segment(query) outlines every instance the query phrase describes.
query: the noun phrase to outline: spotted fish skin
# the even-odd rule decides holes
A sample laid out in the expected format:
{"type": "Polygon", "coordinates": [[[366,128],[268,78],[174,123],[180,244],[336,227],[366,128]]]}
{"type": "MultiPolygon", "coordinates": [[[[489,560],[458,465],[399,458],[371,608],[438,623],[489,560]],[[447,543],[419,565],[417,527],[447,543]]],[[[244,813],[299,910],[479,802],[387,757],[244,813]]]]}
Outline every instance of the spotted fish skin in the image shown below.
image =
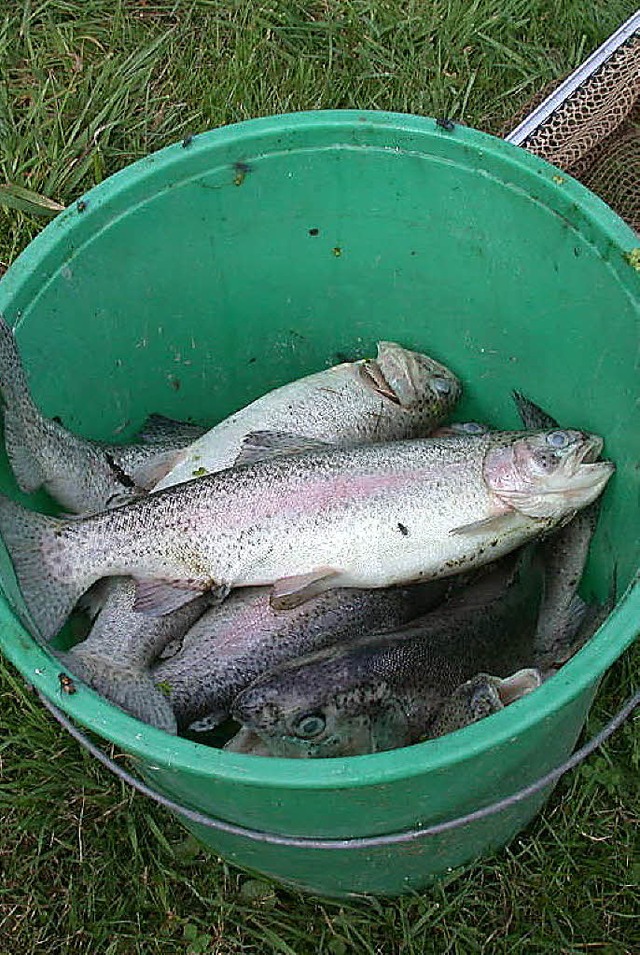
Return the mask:
{"type": "Polygon", "coordinates": [[[135,598],[135,583],[129,578],[112,578],[108,583],[104,602],[88,637],[68,651],[57,655],[66,668],[89,686],[133,716],[169,733],[176,733],[177,726],[173,710],[164,693],[156,687],[149,677],[148,668],[160,652],[170,641],[181,638],[209,605],[207,598],[202,596],[170,614],[154,619],[132,611],[135,598]]]}
{"type": "Polygon", "coordinates": [[[79,598],[100,577],[132,575],[138,579],[136,607],[154,615],[164,613],[211,589],[223,596],[230,588],[274,584],[273,600],[302,602],[317,592],[338,587],[376,588],[448,576],[489,562],[553,527],[567,512],[589,504],[601,492],[614,469],[610,462],[588,463],[603,447],[599,437],[568,431],[562,451],[549,447],[546,434],[495,433],[477,437],[462,436],[396,442],[343,449],[327,448],[235,468],[179,485],[92,517],[68,521],[37,515],[0,496],[0,530],[11,557],[26,606],[42,640],[55,634],[79,598]]]}
{"type": "Polygon", "coordinates": [[[196,721],[208,729],[225,719],[235,696],[262,673],[290,659],[327,646],[348,643],[366,633],[401,626],[442,600],[447,587],[445,581],[436,581],[421,585],[375,590],[337,589],[328,591],[293,609],[277,612],[271,608],[269,588],[250,588],[233,592],[220,606],[210,608],[186,634],[178,653],[152,667],[150,675],[154,683],[161,685],[175,713],[179,728],[183,729],[196,721]]]}
{"type": "MultiPolygon", "coordinates": [[[[523,553],[504,558],[477,581],[438,608],[395,633],[380,634],[358,640],[347,647],[337,647],[309,655],[271,671],[243,691],[233,703],[231,716],[267,744],[273,755],[319,757],[355,755],[399,747],[442,733],[456,721],[471,721],[472,711],[468,708],[460,716],[460,696],[453,696],[461,685],[481,673],[503,678],[532,665],[533,642],[543,585],[543,568],[533,549],[527,548],[523,553]],[[312,735],[311,730],[321,726],[319,733],[312,735]]],[[[474,700],[465,697],[470,708],[474,700]]]]}
{"type": "Polygon", "coordinates": [[[233,466],[236,462],[246,436],[267,427],[270,431],[296,435],[329,443],[339,447],[425,436],[451,413],[461,394],[461,383],[448,368],[426,355],[412,351],[392,342],[379,342],[377,359],[344,363],[301,378],[264,395],[218,424],[184,451],[173,468],[155,486],[160,489],[233,466]]]}

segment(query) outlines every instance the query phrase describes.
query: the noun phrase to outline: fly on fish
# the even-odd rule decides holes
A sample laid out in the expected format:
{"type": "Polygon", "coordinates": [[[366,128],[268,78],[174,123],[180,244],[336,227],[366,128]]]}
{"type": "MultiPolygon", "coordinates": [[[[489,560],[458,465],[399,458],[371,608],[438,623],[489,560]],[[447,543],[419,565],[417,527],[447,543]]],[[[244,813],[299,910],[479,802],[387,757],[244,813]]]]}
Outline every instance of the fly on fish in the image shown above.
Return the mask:
{"type": "Polygon", "coordinates": [[[269,392],[209,428],[150,414],[132,445],[110,445],[75,435],[35,406],[12,329],[0,319],[0,383],[6,450],[17,484],[28,493],[43,487],[66,513],[42,516],[0,495],[0,529],[36,639],[50,645],[72,613],[85,619],[85,637],[63,653],[50,647],[77,687],[97,692],[134,717],[167,732],[205,741],[210,730],[234,753],[299,757],[352,756],[404,746],[455,731],[514,704],[549,678],[593,634],[611,608],[587,606],[577,593],[603,492],[615,465],[600,459],[603,437],[561,425],[525,397],[514,393],[524,430],[502,431],[475,421],[451,421],[462,388],[458,377],[438,360],[393,342],[378,342],[377,355],[318,371],[269,392]]]}

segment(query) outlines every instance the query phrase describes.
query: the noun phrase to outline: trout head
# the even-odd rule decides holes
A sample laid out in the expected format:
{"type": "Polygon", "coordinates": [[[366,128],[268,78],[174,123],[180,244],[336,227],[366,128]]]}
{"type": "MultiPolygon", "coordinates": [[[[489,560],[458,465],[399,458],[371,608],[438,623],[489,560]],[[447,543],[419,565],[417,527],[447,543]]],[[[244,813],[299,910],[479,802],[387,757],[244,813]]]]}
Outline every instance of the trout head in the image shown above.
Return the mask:
{"type": "Polygon", "coordinates": [[[426,355],[411,351],[394,342],[379,342],[377,358],[363,362],[359,367],[361,380],[382,397],[394,403],[409,413],[428,416],[441,420],[450,413],[461,396],[462,388],[460,381],[448,368],[426,355]]]}
{"type": "Polygon", "coordinates": [[[487,486],[502,503],[528,516],[558,521],[589,504],[599,496],[615,469],[614,463],[605,461],[595,463],[604,443],[599,436],[575,430],[556,430],[527,434],[491,448],[484,458],[483,473],[487,486]]]}
{"type": "Polygon", "coordinates": [[[325,653],[318,653],[288,666],[275,670],[256,681],[235,699],[231,712],[232,717],[264,742],[273,756],[317,758],[361,755],[405,745],[408,740],[407,718],[386,681],[374,676],[357,680],[347,677],[348,668],[325,653]]]}

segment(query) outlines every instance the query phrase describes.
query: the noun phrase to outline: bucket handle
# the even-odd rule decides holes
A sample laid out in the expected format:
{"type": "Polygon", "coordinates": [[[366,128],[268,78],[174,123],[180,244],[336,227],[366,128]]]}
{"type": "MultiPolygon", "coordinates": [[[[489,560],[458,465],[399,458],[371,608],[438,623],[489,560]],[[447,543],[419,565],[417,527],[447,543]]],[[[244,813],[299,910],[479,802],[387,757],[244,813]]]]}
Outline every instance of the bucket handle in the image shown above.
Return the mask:
{"type": "Polygon", "coordinates": [[[243,827],[180,805],[149,786],[120,766],[73,724],[59,708],[37,690],[41,702],[62,727],[102,764],[121,780],[160,805],[193,822],[229,835],[242,837],[257,842],[283,846],[317,849],[362,849],[413,842],[454,830],[494,815],[536,794],[557,781],[597,749],[612,735],[640,704],[640,690],[637,690],[600,732],[593,737],[561,765],[513,794],[475,811],[435,825],[375,836],[338,839],[327,839],[289,836],[243,827]]]}

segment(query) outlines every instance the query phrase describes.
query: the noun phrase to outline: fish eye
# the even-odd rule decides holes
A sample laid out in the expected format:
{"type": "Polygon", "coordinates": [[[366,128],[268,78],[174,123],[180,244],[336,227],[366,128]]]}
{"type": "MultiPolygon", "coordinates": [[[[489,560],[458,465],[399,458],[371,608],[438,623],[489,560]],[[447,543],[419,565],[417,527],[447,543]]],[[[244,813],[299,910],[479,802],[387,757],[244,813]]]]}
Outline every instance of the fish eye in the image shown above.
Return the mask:
{"type": "Polygon", "coordinates": [[[316,737],[325,729],[326,723],[325,717],[320,713],[307,713],[300,717],[293,726],[294,733],[300,738],[309,739],[316,737]]]}
{"type": "Polygon", "coordinates": [[[487,432],[488,430],[487,426],[477,422],[471,421],[462,423],[458,426],[460,430],[466,433],[473,434],[482,434],[487,432]]]}
{"type": "Polygon", "coordinates": [[[550,432],[547,434],[546,439],[547,444],[554,449],[559,450],[566,448],[572,443],[569,435],[567,432],[559,430],[550,432]]]}
{"type": "Polygon", "coordinates": [[[447,395],[451,393],[452,387],[452,383],[448,379],[440,377],[433,377],[431,382],[434,389],[438,394],[447,395]]]}

